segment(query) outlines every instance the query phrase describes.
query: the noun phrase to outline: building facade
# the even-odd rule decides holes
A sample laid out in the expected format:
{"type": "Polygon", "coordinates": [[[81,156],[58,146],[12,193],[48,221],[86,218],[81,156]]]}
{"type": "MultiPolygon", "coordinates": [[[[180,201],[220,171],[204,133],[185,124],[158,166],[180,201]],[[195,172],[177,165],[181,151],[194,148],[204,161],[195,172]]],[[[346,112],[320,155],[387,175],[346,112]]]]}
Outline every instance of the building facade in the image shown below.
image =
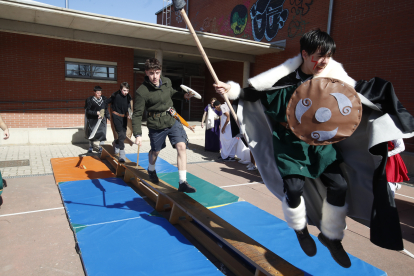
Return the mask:
{"type": "MultiPolygon", "coordinates": [[[[414,89],[410,81],[410,72],[413,68],[414,56],[414,33],[408,26],[409,16],[414,14],[414,6],[407,1],[399,0],[395,1],[377,0],[358,1],[318,0],[236,0],[218,1],[189,0],[188,5],[188,15],[196,31],[200,31],[280,45],[284,45],[284,51],[275,53],[255,56],[255,62],[250,65],[250,78],[277,65],[299,53],[299,41],[303,34],[312,29],[319,28],[324,31],[328,30],[338,46],[334,59],[343,64],[344,68],[354,80],[368,80],[374,77],[379,77],[392,82],[399,99],[404,106],[410,113],[414,115],[414,89]]],[[[221,81],[232,80],[241,82],[241,64],[236,62],[223,61],[213,64],[221,81]]],[[[172,10],[171,25],[185,28],[181,15],[172,10]]],[[[206,71],[206,97],[213,96],[212,80],[206,71]]],[[[414,151],[414,140],[409,138],[405,142],[407,150],[414,151]]],[[[159,24],[163,12],[158,12],[157,16],[159,24]]]]}
{"type": "MultiPolygon", "coordinates": [[[[15,0],[0,0],[0,60],[2,69],[0,73],[1,94],[0,101],[0,113],[11,128],[52,128],[79,127],[83,126],[84,100],[93,93],[93,86],[100,85],[103,89],[103,94],[108,97],[119,88],[119,84],[125,81],[131,84],[131,96],[144,79],[143,67],[144,59],[155,56],[163,61],[163,74],[171,79],[176,90],[182,84],[189,85],[203,96],[203,101],[173,102],[176,109],[188,120],[200,120],[205,106],[216,94],[212,86],[214,82],[200,55],[181,15],[172,8],[170,15],[169,26],[162,26],[163,6],[156,15],[158,25],[97,15],[15,0]]],[[[247,85],[246,80],[277,65],[299,53],[299,41],[303,34],[313,28],[328,30],[337,43],[337,51],[334,58],[341,63],[352,78],[368,80],[376,76],[393,82],[399,100],[414,115],[414,103],[409,75],[413,66],[414,38],[408,24],[410,15],[414,14],[414,6],[403,0],[391,1],[379,0],[355,1],[321,0],[187,0],[186,11],[196,31],[200,32],[200,39],[220,80],[224,81],[231,80],[247,85]]],[[[406,143],[407,150],[414,151],[414,142],[409,138],[406,143]]]]}

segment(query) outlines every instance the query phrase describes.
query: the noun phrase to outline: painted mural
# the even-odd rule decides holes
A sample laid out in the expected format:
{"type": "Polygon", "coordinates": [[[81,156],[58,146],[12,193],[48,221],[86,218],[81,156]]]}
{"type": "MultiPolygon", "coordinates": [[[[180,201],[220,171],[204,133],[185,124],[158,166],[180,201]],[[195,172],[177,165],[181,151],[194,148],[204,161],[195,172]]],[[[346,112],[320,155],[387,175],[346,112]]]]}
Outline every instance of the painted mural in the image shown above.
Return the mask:
{"type": "Polygon", "coordinates": [[[248,11],[246,6],[244,5],[238,5],[236,6],[235,6],[231,13],[230,20],[230,25],[233,32],[236,35],[243,33],[246,27],[248,18],[248,11]]]}
{"type": "Polygon", "coordinates": [[[288,27],[288,36],[289,38],[293,38],[298,36],[301,37],[305,32],[306,25],[310,23],[304,19],[304,16],[306,16],[310,10],[311,5],[313,4],[313,0],[290,0],[290,4],[292,5],[291,12],[293,15],[292,19],[289,24],[288,27]]]}
{"type": "Polygon", "coordinates": [[[283,28],[284,25],[288,17],[289,13],[288,9],[284,9],[283,6],[285,0],[258,0],[252,6],[250,10],[250,14],[252,22],[252,34],[255,41],[261,41],[265,37],[267,41],[271,41],[277,34],[279,29],[283,28]]]}

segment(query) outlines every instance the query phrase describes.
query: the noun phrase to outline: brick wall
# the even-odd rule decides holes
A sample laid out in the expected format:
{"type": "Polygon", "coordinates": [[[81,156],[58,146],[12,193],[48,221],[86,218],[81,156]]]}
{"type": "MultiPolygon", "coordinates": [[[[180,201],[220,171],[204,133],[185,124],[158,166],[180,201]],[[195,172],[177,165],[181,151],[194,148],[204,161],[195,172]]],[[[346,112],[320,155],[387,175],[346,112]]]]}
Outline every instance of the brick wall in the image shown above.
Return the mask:
{"type": "MultiPolygon", "coordinates": [[[[243,62],[224,61],[219,62],[212,63],[213,69],[214,69],[219,80],[224,81],[232,80],[233,81],[242,84],[243,80],[243,62]]],[[[220,95],[216,93],[214,87],[213,88],[214,81],[208,69],[206,67],[205,72],[205,95],[204,99],[205,107],[209,103],[211,98],[214,97],[218,99],[222,103],[224,103],[224,99],[220,95]]]]}
{"type": "MultiPolygon", "coordinates": [[[[335,1],[333,13],[332,35],[336,42],[338,50],[334,58],[342,63],[350,76],[357,80],[363,79],[368,80],[376,76],[392,82],[399,100],[410,113],[414,115],[414,89],[411,81],[414,58],[414,37],[409,25],[409,15],[414,15],[414,6],[408,1],[399,0],[395,1],[375,0],[367,1],[335,1]]],[[[405,143],[407,151],[414,151],[414,139],[406,139],[405,143]]]]}
{"type": "MultiPolygon", "coordinates": [[[[83,126],[84,114],[84,100],[89,96],[93,95],[93,86],[100,85],[103,89],[103,95],[108,97],[119,88],[119,84],[124,81],[133,84],[133,49],[62,40],[4,32],[0,32],[0,58],[1,62],[0,79],[0,109],[1,115],[9,127],[16,128],[72,127],[77,126],[83,126]],[[72,58],[117,62],[118,74],[118,84],[113,84],[94,82],[77,82],[65,80],[65,57],[72,58]],[[20,103],[26,101],[48,101],[51,100],[81,100],[79,101],[44,103],[20,103]],[[45,108],[56,108],[49,110],[30,110],[24,111],[24,109],[42,109],[45,108]],[[3,103],[17,101],[18,103],[3,103]],[[13,109],[18,111],[4,111],[13,109]]],[[[133,96],[133,90],[129,91],[133,96]]]]}

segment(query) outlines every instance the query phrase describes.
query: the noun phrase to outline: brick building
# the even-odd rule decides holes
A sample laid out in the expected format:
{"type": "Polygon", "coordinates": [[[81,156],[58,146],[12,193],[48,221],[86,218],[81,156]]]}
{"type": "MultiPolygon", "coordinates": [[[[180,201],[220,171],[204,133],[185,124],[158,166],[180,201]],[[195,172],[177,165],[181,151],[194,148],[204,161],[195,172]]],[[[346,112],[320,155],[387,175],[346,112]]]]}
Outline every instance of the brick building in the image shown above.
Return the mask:
{"type": "MultiPolygon", "coordinates": [[[[175,107],[188,120],[199,120],[206,102],[215,95],[212,85],[213,81],[180,14],[172,10],[167,21],[160,2],[160,11],[156,13],[158,25],[59,8],[26,0],[0,0],[0,58],[2,69],[0,73],[0,113],[11,128],[62,128],[81,127],[83,123],[83,100],[92,93],[92,89],[96,84],[103,87],[104,95],[108,96],[118,89],[120,83],[126,81],[132,84],[131,94],[143,82],[143,64],[146,58],[155,56],[163,61],[163,74],[171,79],[178,90],[180,84],[189,85],[201,94],[207,101],[174,102],[175,107]],[[81,66],[104,69],[107,74],[99,74],[95,77],[81,75],[81,66]],[[76,77],[71,73],[74,67],[78,68],[76,77]]],[[[351,77],[357,80],[377,76],[392,81],[400,101],[414,115],[414,103],[407,78],[414,58],[410,55],[414,50],[414,38],[405,26],[409,16],[413,14],[414,7],[406,1],[371,0],[367,1],[300,0],[238,0],[216,1],[188,0],[185,8],[219,78],[224,81],[233,80],[245,85],[248,78],[256,75],[296,55],[299,51],[299,40],[304,33],[313,28],[329,30],[337,44],[336,60],[342,63],[351,77]]],[[[407,150],[414,151],[414,143],[406,139],[407,150]]]]}
{"type": "MultiPolygon", "coordinates": [[[[15,134],[13,139],[1,142],[2,144],[21,143],[60,143],[58,129],[66,130],[74,129],[72,142],[84,142],[82,131],[84,116],[84,100],[92,94],[94,86],[99,85],[103,88],[103,94],[108,97],[119,88],[120,83],[125,81],[131,84],[131,96],[144,79],[143,65],[146,59],[155,56],[163,62],[163,74],[171,79],[175,88],[180,90],[180,83],[190,86],[204,96],[206,84],[203,61],[188,30],[184,29],[94,14],[56,7],[29,0],[0,0],[0,62],[2,69],[0,73],[0,113],[15,134]],[[30,141],[32,131],[36,132],[37,141],[30,141]],[[21,136],[30,137],[22,140],[21,136]]],[[[201,39],[212,62],[227,60],[236,61],[243,64],[254,62],[256,54],[272,53],[283,50],[270,44],[205,33],[201,39]]],[[[205,105],[204,100],[175,101],[174,105],[179,113],[185,118],[192,121],[201,119],[205,105]]]]}
{"type": "MultiPolygon", "coordinates": [[[[377,0],[358,1],[312,0],[240,0],[214,1],[190,0],[186,8],[189,17],[195,30],[239,38],[269,43],[283,47],[284,51],[268,54],[255,56],[255,61],[250,66],[250,77],[254,76],[269,69],[298,54],[299,50],[299,40],[304,33],[313,28],[319,28],[325,31],[329,30],[337,45],[337,49],[334,59],[342,63],[349,75],[356,80],[368,80],[376,76],[392,82],[399,99],[411,114],[414,114],[414,90],[410,82],[410,71],[413,67],[414,38],[412,30],[406,28],[410,15],[414,15],[414,6],[407,1],[399,0],[395,1],[377,0]]],[[[231,80],[242,82],[242,64],[225,60],[212,64],[219,78],[223,81],[231,80]]],[[[180,15],[172,10],[171,25],[186,28],[180,15]]],[[[215,94],[212,88],[212,80],[207,70],[205,97],[209,98],[215,94]]],[[[414,139],[405,140],[407,150],[414,151],[414,139]]],[[[157,22],[161,24],[163,15],[162,10],[157,13],[157,22]]]]}

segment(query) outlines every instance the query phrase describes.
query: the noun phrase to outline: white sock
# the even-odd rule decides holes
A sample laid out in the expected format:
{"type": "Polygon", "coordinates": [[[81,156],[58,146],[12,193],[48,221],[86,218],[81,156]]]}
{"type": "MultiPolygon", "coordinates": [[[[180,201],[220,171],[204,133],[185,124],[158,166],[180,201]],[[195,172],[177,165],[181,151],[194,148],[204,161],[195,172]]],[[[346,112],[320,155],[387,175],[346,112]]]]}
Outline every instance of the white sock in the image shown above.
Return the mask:
{"type": "Polygon", "coordinates": [[[180,170],[178,171],[179,175],[179,182],[180,184],[186,181],[186,170],[180,170]]]}
{"type": "Polygon", "coordinates": [[[149,163],[148,170],[150,171],[154,171],[155,169],[155,164],[153,165],[149,163]]]}

